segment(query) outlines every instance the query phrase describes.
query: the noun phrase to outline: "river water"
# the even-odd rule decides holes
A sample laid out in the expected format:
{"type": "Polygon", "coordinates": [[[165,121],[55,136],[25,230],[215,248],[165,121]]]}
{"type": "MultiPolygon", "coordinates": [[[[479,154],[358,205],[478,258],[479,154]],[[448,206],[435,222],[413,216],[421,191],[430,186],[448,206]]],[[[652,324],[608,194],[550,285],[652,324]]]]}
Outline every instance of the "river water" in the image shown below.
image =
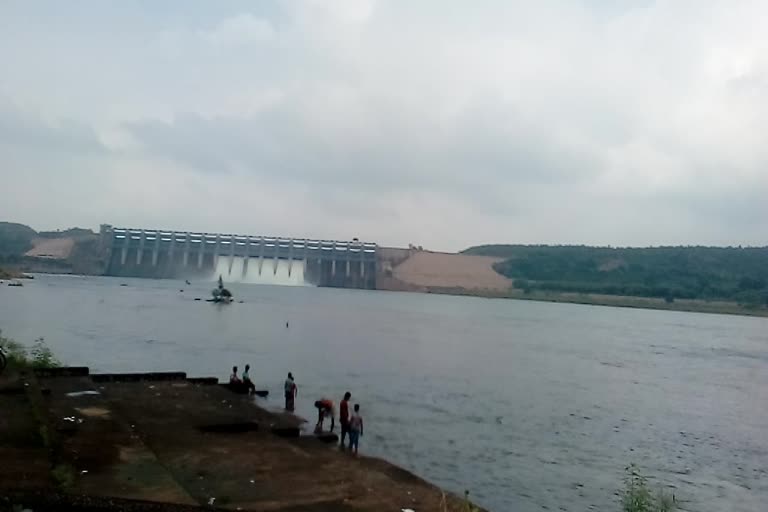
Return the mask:
{"type": "Polygon", "coordinates": [[[313,418],[312,402],[323,395],[338,400],[347,389],[360,404],[367,425],[360,451],[389,459],[454,492],[470,489],[474,500],[496,512],[619,510],[617,495],[625,466],[633,462],[674,490],[686,511],[763,511],[768,500],[768,319],[388,292],[233,284],[233,293],[245,303],[222,307],[193,299],[208,296],[212,283],[64,276],[38,276],[21,288],[0,287],[0,327],[6,335],[28,344],[41,335],[64,363],[91,366],[93,371],[143,371],[186,370],[190,375],[227,377],[231,366],[249,363],[256,386],[271,390],[270,404],[279,405],[285,372],[293,371],[299,386],[298,413],[313,418]]]}

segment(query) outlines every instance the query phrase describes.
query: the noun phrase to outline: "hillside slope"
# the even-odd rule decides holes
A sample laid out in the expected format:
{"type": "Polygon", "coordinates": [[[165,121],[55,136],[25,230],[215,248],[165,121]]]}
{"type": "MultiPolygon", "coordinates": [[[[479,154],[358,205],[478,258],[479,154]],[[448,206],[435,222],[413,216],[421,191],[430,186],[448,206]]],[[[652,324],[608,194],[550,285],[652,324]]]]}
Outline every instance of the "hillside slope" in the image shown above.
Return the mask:
{"type": "Polygon", "coordinates": [[[493,270],[493,264],[503,260],[489,257],[392,248],[380,248],[380,272],[377,278],[377,289],[390,290],[467,294],[487,294],[495,296],[506,293],[511,287],[513,282],[493,270]]]}
{"type": "Polygon", "coordinates": [[[32,248],[32,241],[37,235],[36,231],[28,226],[19,223],[5,222],[0,222],[0,258],[12,256],[20,256],[32,248]]]}
{"type": "Polygon", "coordinates": [[[482,255],[504,259],[493,266],[496,271],[514,281],[516,288],[576,293],[589,293],[646,297],[680,298],[713,300],[722,299],[751,304],[766,304],[768,300],[768,247],[754,248],[724,247],[676,247],[622,248],[574,246],[486,245],[467,249],[463,254],[482,255]]]}
{"type": "Polygon", "coordinates": [[[38,232],[26,225],[8,222],[0,222],[0,264],[11,270],[18,272],[68,273],[101,275],[106,265],[99,247],[99,236],[89,229],[75,228],[58,231],[38,232]]]}

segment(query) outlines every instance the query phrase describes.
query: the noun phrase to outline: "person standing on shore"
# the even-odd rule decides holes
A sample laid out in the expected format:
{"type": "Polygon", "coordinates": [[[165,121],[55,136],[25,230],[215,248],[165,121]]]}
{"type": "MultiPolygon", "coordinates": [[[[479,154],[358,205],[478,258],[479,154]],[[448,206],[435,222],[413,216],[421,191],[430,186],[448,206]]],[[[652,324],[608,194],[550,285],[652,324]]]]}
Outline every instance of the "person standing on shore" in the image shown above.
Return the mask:
{"type": "Polygon", "coordinates": [[[284,384],[285,404],[285,410],[293,412],[295,408],[295,399],[297,395],[298,389],[295,383],[294,378],[291,372],[289,372],[284,384]]]}
{"type": "Polygon", "coordinates": [[[237,374],[238,370],[237,366],[233,366],[232,370],[232,374],[230,376],[229,381],[230,385],[235,386],[242,384],[242,382],[238,376],[237,374]]]}
{"type": "MultiPolygon", "coordinates": [[[[349,401],[351,398],[351,392],[345,392],[343,399],[340,403],[340,407],[339,420],[341,428],[340,446],[341,450],[345,448],[345,439],[350,432],[349,427],[349,422],[350,418],[349,413],[349,401]]],[[[351,447],[351,435],[350,437],[350,449],[351,447]]]]}
{"type": "Polygon", "coordinates": [[[242,376],[242,381],[247,390],[249,394],[256,391],[255,386],[251,380],[249,375],[250,365],[246,363],[242,376]]]}
{"type": "Polygon", "coordinates": [[[350,448],[356,457],[358,454],[358,449],[359,439],[363,434],[363,419],[359,412],[360,408],[359,404],[354,404],[354,412],[349,422],[350,448]]]}

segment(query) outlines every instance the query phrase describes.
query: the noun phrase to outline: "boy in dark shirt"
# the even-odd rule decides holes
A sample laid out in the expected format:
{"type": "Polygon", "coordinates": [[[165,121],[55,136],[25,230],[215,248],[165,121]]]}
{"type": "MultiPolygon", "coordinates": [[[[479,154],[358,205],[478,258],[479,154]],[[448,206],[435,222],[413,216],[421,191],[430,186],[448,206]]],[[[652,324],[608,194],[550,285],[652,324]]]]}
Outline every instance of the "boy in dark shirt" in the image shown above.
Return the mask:
{"type": "Polygon", "coordinates": [[[230,385],[235,386],[240,385],[242,382],[238,376],[237,374],[238,370],[237,366],[233,366],[232,370],[232,374],[230,376],[229,381],[230,385]]]}
{"type": "MultiPolygon", "coordinates": [[[[340,448],[343,449],[345,448],[345,440],[350,431],[349,428],[349,401],[351,398],[351,392],[346,392],[343,399],[340,403],[340,411],[339,418],[341,427],[340,448]]],[[[350,447],[351,449],[351,442],[350,447]]]]}
{"type": "Polygon", "coordinates": [[[249,372],[250,368],[250,364],[246,364],[244,370],[242,374],[242,382],[246,389],[248,393],[254,392],[256,391],[254,383],[251,381],[249,372]]]}

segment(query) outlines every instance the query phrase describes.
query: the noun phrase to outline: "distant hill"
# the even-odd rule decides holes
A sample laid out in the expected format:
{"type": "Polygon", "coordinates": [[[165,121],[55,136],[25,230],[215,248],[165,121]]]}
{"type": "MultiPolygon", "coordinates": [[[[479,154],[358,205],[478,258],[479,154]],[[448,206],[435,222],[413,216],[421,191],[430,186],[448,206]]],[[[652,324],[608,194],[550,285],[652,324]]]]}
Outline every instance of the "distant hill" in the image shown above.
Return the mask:
{"type": "Polygon", "coordinates": [[[32,241],[37,235],[36,231],[30,227],[19,223],[4,222],[0,222],[0,258],[6,258],[12,256],[17,257],[22,255],[33,246],[32,241]]]}
{"type": "Polygon", "coordinates": [[[103,273],[105,263],[99,249],[99,235],[91,230],[76,227],[64,230],[37,232],[30,227],[22,224],[6,222],[0,222],[0,266],[4,266],[6,271],[23,272],[40,272],[98,274],[103,273]]]}
{"type": "Polygon", "coordinates": [[[504,261],[495,264],[494,269],[504,276],[513,279],[517,289],[665,298],[671,300],[678,298],[713,300],[730,300],[748,304],[768,304],[768,247],[752,248],[730,247],[677,247],[621,248],[577,246],[507,245],[486,245],[468,248],[464,253],[504,258],[504,261]]]}
{"type": "Polygon", "coordinates": [[[41,238],[71,238],[75,239],[88,238],[92,238],[98,234],[89,229],[75,227],[64,230],[48,231],[42,231],[37,234],[41,238]]]}

